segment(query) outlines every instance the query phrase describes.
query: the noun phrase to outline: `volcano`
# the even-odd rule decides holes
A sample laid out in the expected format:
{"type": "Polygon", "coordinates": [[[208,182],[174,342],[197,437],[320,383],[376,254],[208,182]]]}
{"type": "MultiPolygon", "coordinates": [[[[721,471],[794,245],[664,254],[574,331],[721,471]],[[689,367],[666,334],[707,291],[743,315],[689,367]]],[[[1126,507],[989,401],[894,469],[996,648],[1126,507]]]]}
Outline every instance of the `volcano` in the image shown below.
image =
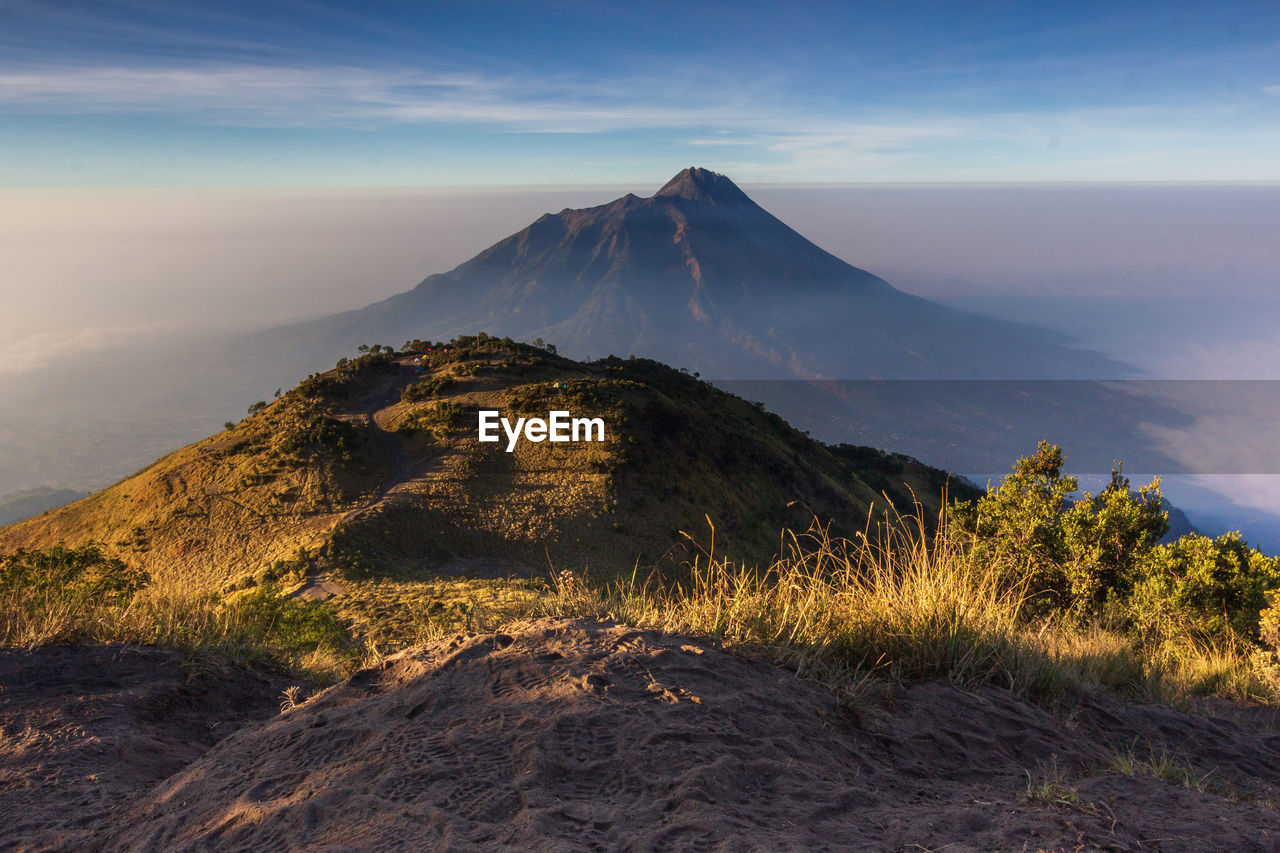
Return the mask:
{"type": "Polygon", "coordinates": [[[479,332],[548,341],[573,358],[638,355],[697,370],[717,379],[976,378],[1114,378],[1125,369],[1093,352],[1069,348],[1067,340],[1047,331],[957,311],[894,289],[888,282],[825,251],[761,208],[726,176],[701,168],[686,168],[648,199],[631,194],[597,207],[547,214],[447,273],[431,275],[411,290],[357,310],[271,331],[261,338],[278,355],[283,347],[314,365],[364,342],[398,345],[401,341],[479,332]]]}

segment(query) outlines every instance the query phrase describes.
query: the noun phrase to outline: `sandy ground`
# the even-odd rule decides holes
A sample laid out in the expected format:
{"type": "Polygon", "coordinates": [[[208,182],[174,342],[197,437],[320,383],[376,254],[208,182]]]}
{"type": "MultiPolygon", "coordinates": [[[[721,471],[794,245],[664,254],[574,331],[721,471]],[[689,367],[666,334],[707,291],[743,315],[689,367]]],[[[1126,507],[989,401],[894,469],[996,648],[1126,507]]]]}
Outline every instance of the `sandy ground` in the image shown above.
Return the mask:
{"type": "Polygon", "coordinates": [[[277,715],[284,682],[241,671],[209,667],[169,651],[115,646],[70,647],[54,646],[31,650],[0,650],[0,816],[0,849],[92,849],[100,844],[113,809],[137,797],[204,754],[224,736],[248,723],[277,715]]]}
{"type": "Polygon", "coordinates": [[[99,690],[122,701],[115,711],[86,713],[67,685],[4,682],[3,812],[23,816],[6,830],[7,847],[48,847],[49,826],[82,833],[92,847],[114,850],[949,850],[1280,850],[1280,738],[1275,711],[1217,703],[1199,714],[1083,696],[1049,712],[997,689],[965,691],[943,682],[892,690],[850,704],[778,667],[723,652],[712,644],[593,621],[543,620],[510,626],[504,634],[459,637],[403,653],[288,712],[243,726],[212,747],[206,708],[173,714],[141,713],[146,691],[99,690]],[[1111,763],[1118,752],[1147,758],[1152,748],[1191,769],[1192,785],[1116,772],[1111,763]],[[1028,798],[1028,780],[1055,782],[1048,798],[1028,798]],[[22,712],[34,733],[15,739],[13,726],[22,712]],[[86,776],[107,780],[91,795],[86,776]],[[102,730],[118,740],[104,748],[102,730]]]}

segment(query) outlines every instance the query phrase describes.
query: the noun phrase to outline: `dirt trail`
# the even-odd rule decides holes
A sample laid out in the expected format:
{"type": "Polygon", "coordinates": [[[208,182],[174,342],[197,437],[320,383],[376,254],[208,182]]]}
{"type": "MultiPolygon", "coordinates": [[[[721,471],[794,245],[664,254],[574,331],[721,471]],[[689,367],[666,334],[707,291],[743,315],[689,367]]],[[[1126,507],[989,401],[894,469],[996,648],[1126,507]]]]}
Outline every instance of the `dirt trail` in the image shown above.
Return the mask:
{"type": "MultiPolygon", "coordinates": [[[[386,387],[378,390],[361,399],[356,407],[356,412],[367,416],[366,434],[381,447],[389,464],[389,471],[373,494],[361,505],[342,514],[334,524],[335,528],[358,518],[386,501],[395,487],[410,478],[412,472],[406,456],[397,439],[381,422],[387,418],[387,409],[398,402],[404,390],[414,379],[415,373],[406,363],[400,362],[395,376],[386,387]]],[[[310,561],[303,586],[293,593],[295,597],[312,600],[327,600],[343,595],[345,590],[341,583],[328,572],[321,569],[314,558],[310,561]]]]}

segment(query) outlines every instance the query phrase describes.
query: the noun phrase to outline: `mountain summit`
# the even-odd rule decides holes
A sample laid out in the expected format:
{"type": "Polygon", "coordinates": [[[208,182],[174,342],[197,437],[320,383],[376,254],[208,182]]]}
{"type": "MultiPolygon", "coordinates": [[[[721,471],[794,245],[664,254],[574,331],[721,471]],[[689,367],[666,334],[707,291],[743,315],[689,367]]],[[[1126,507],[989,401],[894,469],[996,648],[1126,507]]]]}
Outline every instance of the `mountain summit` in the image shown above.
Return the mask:
{"type": "Polygon", "coordinates": [[[679,173],[655,194],[655,198],[680,198],[703,203],[724,206],[738,204],[756,205],[728,177],[699,167],[690,167],[679,173]]]}
{"type": "Polygon", "coordinates": [[[685,168],[648,199],[630,194],[602,206],[547,214],[450,271],[428,277],[414,289],[365,308],[269,333],[276,351],[306,358],[304,369],[366,342],[397,343],[414,338],[442,338],[479,331],[529,339],[544,338],[574,357],[636,354],[695,369],[720,379],[835,378],[1114,378],[1117,368],[1098,355],[1065,348],[1049,332],[963,313],[898,291],[882,279],[825,251],[760,207],[726,176],[701,168],[685,168]]]}

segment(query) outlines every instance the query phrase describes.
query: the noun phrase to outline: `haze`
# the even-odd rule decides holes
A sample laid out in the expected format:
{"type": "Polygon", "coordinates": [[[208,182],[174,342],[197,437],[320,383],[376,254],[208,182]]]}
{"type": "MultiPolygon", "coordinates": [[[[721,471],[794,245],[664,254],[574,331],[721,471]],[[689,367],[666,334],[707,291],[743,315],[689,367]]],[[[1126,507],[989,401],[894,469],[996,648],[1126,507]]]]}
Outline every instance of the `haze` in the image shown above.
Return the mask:
{"type": "MultiPolygon", "coordinates": [[[[241,331],[353,308],[407,289],[430,273],[445,271],[548,211],[602,203],[629,191],[648,195],[661,181],[652,186],[377,190],[181,190],[11,191],[0,195],[0,373],[12,381],[43,365],[149,337],[241,331]]],[[[834,254],[920,296],[1069,331],[1086,344],[1162,378],[1273,378],[1280,360],[1274,296],[1280,251],[1273,224],[1280,220],[1280,186],[748,186],[748,191],[767,209],[834,254]]]]}

